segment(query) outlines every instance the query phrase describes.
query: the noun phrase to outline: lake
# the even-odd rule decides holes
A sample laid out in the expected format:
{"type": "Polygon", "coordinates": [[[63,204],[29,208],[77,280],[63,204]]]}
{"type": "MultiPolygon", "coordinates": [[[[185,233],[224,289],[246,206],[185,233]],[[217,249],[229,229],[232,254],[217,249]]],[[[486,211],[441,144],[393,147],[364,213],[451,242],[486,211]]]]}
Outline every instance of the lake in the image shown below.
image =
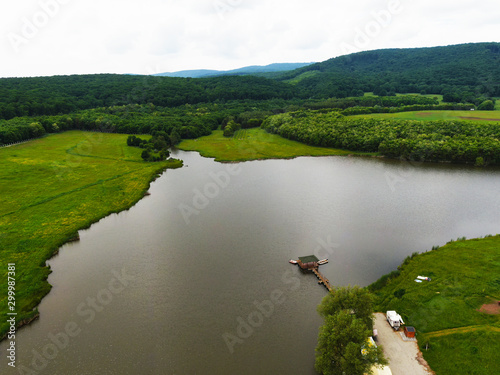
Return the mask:
{"type": "MultiPolygon", "coordinates": [[[[311,254],[331,260],[319,270],[335,285],[367,285],[394,269],[411,253],[425,251],[461,236],[472,238],[497,233],[500,226],[500,169],[479,169],[465,166],[422,164],[359,157],[303,157],[291,160],[256,161],[234,164],[220,164],[191,152],[176,151],[173,156],[184,160],[185,168],[167,171],[152,184],[148,195],[129,210],[105,218],[80,233],[81,241],[65,245],[49,263],[53,271],[48,280],[54,287],[40,305],[40,319],[17,333],[17,365],[41,374],[121,374],[314,374],[314,351],[321,320],[315,308],[327,293],[312,274],[303,274],[287,260],[311,254]]],[[[3,353],[8,348],[5,340],[0,346],[3,353]]]]}

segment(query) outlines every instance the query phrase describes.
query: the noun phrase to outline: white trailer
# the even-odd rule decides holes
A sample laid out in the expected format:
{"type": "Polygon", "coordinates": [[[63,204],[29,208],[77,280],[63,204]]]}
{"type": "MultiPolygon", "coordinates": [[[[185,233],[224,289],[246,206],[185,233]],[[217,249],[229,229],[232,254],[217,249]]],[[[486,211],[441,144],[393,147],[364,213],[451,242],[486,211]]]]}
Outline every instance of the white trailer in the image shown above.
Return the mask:
{"type": "Polygon", "coordinates": [[[388,322],[393,329],[397,331],[400,327],[401,324],[404,324],[404,322],[399,314],[398,315],[396,311],[387,311],[386,313],[386,317],[388,322]]]}

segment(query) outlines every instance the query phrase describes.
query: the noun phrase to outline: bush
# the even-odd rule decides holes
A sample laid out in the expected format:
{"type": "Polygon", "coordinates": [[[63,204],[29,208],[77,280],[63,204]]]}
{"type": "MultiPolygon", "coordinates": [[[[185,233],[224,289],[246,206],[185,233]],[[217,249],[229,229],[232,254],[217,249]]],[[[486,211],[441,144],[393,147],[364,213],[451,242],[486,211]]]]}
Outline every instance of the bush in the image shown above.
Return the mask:
{"type": "Polygon", "coordinates": [[[495,106],[494,102],[491,100],[485,100],[478,106],[478,110],[494,110],[495,106]]]}
{"type": "Polygon", "coordinates": [[[404,289],[399,289],[397,290],[393,293],[396,298],[400,299],[406,292],[406,290],[404,289]]]}

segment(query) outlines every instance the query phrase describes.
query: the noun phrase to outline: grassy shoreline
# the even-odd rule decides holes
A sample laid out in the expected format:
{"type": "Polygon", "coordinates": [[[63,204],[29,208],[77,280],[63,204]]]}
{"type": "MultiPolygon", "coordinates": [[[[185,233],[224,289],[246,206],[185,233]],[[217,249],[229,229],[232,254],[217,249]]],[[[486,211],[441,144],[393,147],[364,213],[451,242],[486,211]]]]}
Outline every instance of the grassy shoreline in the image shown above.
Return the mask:
{"type": "Polygon", "coordinates": [[[401,314],[406,324],[416,327],[419,345],[424,357],[436,374],[446,374],[469,373],[491,375],[496,374],[500,365],[500,358],[497,354],[500,350],[500,315],[493,315],[478,311],[483,304],[489,304],[500,300],[500,235],[478,239],[453,241],[435,250],[408,257],[398,270],[383,277],[368,287],[376,295],[376,307],[378,311],[396,310],[401,314]],[[418,275],[431,277],[431,281],[414,282],[418,275]]]}
{"type": "Polygon", "coordinates": [[[298,142],[286,139],[276,135],[268,133],[262,129],[257,128],[239,130],[233,137],[224,137],[221,130],[216,130],[210,135],[198,138],[199,139],[183,140],[178,146],[178,148],[185,151],[197,151],[204,157],[213,158],[219,162],[231,162],[257,160],[272,159],[290,159],[302,156],[346,156],[350,155],[363,156],[373,156],[377,153],[370,153],[356,152],[345,150],[311,146],[298,142]]]}
{"type": "MultiPolygon", "coordinates": [[[[75,238],[79,230],[87,228],[104,217],[130,208],[142,198],[153,180],[167,168],[177,168],[182,166],[182,162],[176,160],[154,163],[143,162],[140,156],[141,149],[126,146],[126,135],[70,131],[0,149],[0,162],[3,168],[0,172],[2,199],[0,203],[0,263],[2,267],[0,289],[6,291],[0,295],[0,311],[5,315],[7,311],[7,263],[16,263],[16,321],[18,326],[28,323],[38,316],[37,306],[51,288],[47,280],[50,270],[45,264],[46,260],[53,256],[63,244],[75,238]]],[[[4,338],[8,328],[7,322],[0,322],[0,338],[4,338]]]]}

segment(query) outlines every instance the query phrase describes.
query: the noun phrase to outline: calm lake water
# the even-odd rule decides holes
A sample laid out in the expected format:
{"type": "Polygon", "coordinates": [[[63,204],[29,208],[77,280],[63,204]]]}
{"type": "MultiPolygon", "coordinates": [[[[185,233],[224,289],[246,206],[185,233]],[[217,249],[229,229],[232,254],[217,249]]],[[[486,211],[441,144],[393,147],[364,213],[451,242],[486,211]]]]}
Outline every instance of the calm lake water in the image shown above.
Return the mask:
{"type": "MultiPolygon", "coordinates": [[[[192,153],[178,151],[174,156],[183,159],[186,167],[168,171],[151,185],[150,194],[128,211],[112,215],[80,233],[81,241],[65,245],[57,256],[50,260],[52,290],[39,307],[41,319],[17,332],[17,370],[11,371],[2,359],[2,374],[17,374],[20,366],[40,374],[60,375],[129,374],[166,374],[170,375],[215,374],[314,374],[314,350],[321,321],[315,308],[328,291],[311,275],[304,275],[287,260],[312,253],[331,260],[319,269],[335,285],[355,284],[364,286],[393,270],[411,253],[426,250],[461,236],[476,237],[500,232],[500,171],[448,165],[420,165],[367,158],[328,157],[221,164],[192,153]]],[[[0,348],[5,355],[7,343],[3,341],[0,348]]]]}

